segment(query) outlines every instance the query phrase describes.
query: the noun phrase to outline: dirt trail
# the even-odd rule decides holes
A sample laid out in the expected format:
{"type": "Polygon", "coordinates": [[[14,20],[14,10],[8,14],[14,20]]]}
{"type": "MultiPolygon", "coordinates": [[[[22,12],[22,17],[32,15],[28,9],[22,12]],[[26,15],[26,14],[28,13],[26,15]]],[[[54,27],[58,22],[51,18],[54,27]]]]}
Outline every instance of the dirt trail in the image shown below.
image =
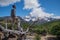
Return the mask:
{"type": "Polygon", "coordinates": [[[45,36],[41,36],[41,40],[47,40],[47,37],[57,37],[53,35],[47,35],[45,36]]]}

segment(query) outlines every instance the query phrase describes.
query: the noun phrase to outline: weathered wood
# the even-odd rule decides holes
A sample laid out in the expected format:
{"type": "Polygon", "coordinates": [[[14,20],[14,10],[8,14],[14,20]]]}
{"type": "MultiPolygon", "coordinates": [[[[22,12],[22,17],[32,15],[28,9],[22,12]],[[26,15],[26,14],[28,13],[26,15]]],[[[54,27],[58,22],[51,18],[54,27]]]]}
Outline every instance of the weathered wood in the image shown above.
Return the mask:
{"type": "MultiPolygon", "coordinates": [[[[7,18],[6,20],[6,24],[5,22],[6,26],[6,30],[3,26],[0,25],[0,27],[4,33],[8,33],[10,35],[9,33],[15,34],[19,35],[19,36],[18,40],[24,40],[28,31],[30,30],[31,26],[35,24],[37,21],[35,21],[29,26],[28,27],[25,32],[24,30],[23,32],[23,29],[20,24],[21,24],[20,21],[19,17],[18,19],[17,17],[17,26],[18,30],[14,30],[14,27],[13,29],[16,19],[15,13],[16,9],[16,6],[15,5],[11,6],[14,8],[11,10],[11,21],[12,27],[11,25],[12,30],[7,28],[8,26],[7,27],[8,22],[7,24],[7,18]]],[[[7,40],[9,38],[5,36],[4,40],[5,38],[7,40]]]]}

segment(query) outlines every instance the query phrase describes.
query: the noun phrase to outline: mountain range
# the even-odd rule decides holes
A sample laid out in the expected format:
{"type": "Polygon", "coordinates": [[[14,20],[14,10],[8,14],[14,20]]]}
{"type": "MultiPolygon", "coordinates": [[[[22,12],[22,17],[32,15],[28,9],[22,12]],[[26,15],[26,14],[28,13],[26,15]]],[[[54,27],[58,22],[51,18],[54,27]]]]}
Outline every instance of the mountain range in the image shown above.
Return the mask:
{"type": "MultiPolygon", "coordinates": [[[[32,23],[33,21],[37,21],[37,23],[41,23],[40,24],[52,21],[56,20],[60,20],[60,19],[52,18],[48,17],[40,18],[38,19],[34,17],[28,18],[24,17],[26,18],[21,18],[20,16],[16,16],[22,21],[20,22],[25,22],[32,23]]],[[[0,17],[0,21],[3,20],[11,18],[10,16],[6,16],[4,17],[0,17]]]]}

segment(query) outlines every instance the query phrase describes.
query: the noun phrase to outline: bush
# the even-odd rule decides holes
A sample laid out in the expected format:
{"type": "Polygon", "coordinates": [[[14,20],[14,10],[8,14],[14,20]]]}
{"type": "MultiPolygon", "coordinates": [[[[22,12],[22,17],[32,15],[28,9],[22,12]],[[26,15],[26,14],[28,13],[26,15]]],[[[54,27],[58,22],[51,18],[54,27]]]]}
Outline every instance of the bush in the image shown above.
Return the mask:
{"type": "Polygon", "coordinates": [[[60,26],[58,25],[54,26],[51,28],[51,29],[50,33],[54,35],[60,35],[60,26]]]}

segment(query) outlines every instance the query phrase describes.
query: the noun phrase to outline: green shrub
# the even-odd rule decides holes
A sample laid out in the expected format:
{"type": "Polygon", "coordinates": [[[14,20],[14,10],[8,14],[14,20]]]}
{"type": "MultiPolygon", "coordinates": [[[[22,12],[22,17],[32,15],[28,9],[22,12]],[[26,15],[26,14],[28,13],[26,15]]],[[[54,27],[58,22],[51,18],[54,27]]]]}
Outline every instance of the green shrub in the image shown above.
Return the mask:
{"type": "Polygon", "coordinates": [[[51,28],[51,29],[50,33],[54,35],[60,35],[60,26],[58,25],[54,26],[51,28]]]}

